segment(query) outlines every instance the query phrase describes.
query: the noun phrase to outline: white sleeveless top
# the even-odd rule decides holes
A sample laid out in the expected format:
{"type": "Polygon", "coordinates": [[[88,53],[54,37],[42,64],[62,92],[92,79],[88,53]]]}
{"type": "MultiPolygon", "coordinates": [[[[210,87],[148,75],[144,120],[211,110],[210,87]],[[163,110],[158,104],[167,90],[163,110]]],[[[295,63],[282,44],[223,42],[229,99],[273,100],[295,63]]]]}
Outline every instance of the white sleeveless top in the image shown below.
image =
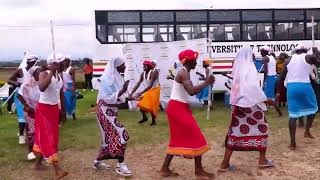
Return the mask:
{"type": "Polygon", "coordinates": [[[272,76],[277,75],[276,70],[276,61],[274,57],[272,56],[266,56],[269,58],[269,62],[267,64],[268,71],[267,75],[270,76],[272,76]]]}
{"type": "MultiPolygon", "coordinates": [[[[145,85],[143,86],[146,87],[150,84],[151,84],[151,73],[155,71],[154,70],[150,70],[148,74],[147,75],[146,77],[146,72],[143,73],[143,82],[141,82],[145,85]]],[[[158,86],[159,84],[159,78],[158,80],[159,76],[154,82],[152,86],[152,88],[158,86]]]]}
{"type": "Polygon", "coordinates": [[[72,78],[70,74],[70,71],[72,67],[70,65],[63,73],[63,79],[64,83],[72,82],[72,78]]]}
{"type": "MultiPolygon", "coordinates": [[[[179,83],[174,80],[171,94],[170,99],[173,100],[180,101],[178,102],[188,103],[189,94],[188,93],[182,84],[179,83]]],[[[184,67],[182,68],[185,70],[187,70],[184,67]]]]}
{"type": "Polygon", "coordinates": [[[23,76],[22,78],[17,78],[17,82],[21,83],[22,85],[29,77],[30,79],[30,76],[27,70],[25,69],[27,68],[22,68],[23,76]]]}
{"type": "Polygon", "coordinates": [[[39,102],[44,104],[55,105],[59,103],[60,101],[60,91],[63,86],[63,82],[61,77],[62,76],[58,75],[58,79],[53,76],[51,80],[51,82],[47,88],[44,92],[40,92],[40,98],[39,102]]]}
{"type": "Polygon", "coordinates": [[[306,55],[305,53],[297,55],[298,54],[295,54],[293,55],[288,65],[287,64],[287,69],[288,71],[286,77],[287,83],[294,82],[303,82],[310,83],[310,73],[312,70],[312,65],[308,64],[305,59],[306,55]]]}

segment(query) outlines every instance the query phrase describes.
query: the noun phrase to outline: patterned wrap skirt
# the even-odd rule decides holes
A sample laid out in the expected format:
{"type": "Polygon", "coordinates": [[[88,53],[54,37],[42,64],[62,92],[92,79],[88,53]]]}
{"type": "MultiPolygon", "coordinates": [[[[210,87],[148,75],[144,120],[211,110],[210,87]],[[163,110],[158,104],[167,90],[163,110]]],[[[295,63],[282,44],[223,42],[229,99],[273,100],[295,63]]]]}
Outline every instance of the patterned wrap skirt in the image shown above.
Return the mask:
{"type": "Polygon", "coordinates": [[[117,115],[118,109],[114,107],[108,107],[106,102],[102,100],[99,100],[97,108],[97,120],[101,133],[102,142],[100,150],[98,154],[97,160],[113,159],[117,159],[123,157],[124,157],[127,144],[129,137],[128,133],[125,128],[120,122],[117,117],[117,115]]]}
{"type": "Polygon", "coordinates": [[[245,108],[237,106],[233,106],[231,123],[226,137],[225,144],[226,148],[230,149],[234,151],[265,151],[267,147],[268,129],[268,124],[265,117],[264,113],[257,105],[249,108],[245,108]]]}

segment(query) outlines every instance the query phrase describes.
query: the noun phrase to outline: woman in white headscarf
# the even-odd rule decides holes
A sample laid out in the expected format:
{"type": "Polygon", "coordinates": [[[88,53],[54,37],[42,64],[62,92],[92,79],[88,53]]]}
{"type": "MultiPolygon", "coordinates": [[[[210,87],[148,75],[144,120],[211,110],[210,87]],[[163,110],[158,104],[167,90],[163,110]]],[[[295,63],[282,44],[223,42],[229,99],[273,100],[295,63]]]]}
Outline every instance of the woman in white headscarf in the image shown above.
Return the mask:
{"type": "Polygon", "coordinates": [[[59,133],[59,120],[65,121],[66,115],[64,103],[63,86],[63,82],[61,74],[63,69],[63,63],[64,57],[58,53],[57,56],[49,56],[47,60],[48,70],[41,72],[39,76],[39,80],[38,84],[40,92],[40,98],[35,110],[35,139],[34,143],[33,150],[39,157],[35,167],[42,168],[41,163],[42,156],[44,157],[48,164],[53,165],[57,178],[60,179],[68,175],[68,173],[60,168],[59,164],[58,155],[59,133]]]}
{"type": "Polygon", "coordinates": [[[40,70],[39,66],[32,66],[34,67],[30,68],[28,72],[31,78],[30,78],[23,83],[20,88],[18,92],[18,98],[23,105],[24,109],[24,119],[26,120],[27,142],[29,154],[27,155],[27,159],[29,160],[33,160],[36,158],[32,150],[34,143],[34,136],[35,132],[34,127],[35,124],[34,119],[34,115],[36,104],[38,103],[40,96],[40,91],[38,85],[38,81],[40,70]]]}
{"type": "Polygon", "coordinates": [[[267,99],[259,83],[259,76],[253,61],[253,53],[251,47],[242,47],[238,53],[234,62],[232,73],[233,79],[230,96],[230,104],[233,106],[231,122],[226,138],[225,143],[226,149],[224,159],[219,170],[223,172],[234,169],[235,167],[230,165],[229,162],[233,151],[260,151],[259,167],[273,167],[272,161],[266,159],[266,155],[268,132],[268,124],[265,117],[264,112],[266,108],[265,102],[267,99]]]}
{"type": "Polygon", "coordinates": [[[98,155],[94,163],[94,167],[98,169],[110,169],[110,166],[102,162],[102,160],[113,159],[117,159],[118,161],[116,168],[116,172],[121,175],[126,176],[131,176],[132,174],[124,162],[124,156],[126,148],[127,142],[129,139],[128,133],[124,127],[117,118],[118,108],[119,104],[125,102],[123,95],[127,90],[128,85],[129,81],[124,82],[120,74],[120,73],[124,73],[126,67],[122,58],[115,58],[110,60],[109,60],[107,64],[103,74],[100,79],[101,79],[101,84],[97,99],[97,121],[101,131],[102,142],[100,150],[98,155]]]}

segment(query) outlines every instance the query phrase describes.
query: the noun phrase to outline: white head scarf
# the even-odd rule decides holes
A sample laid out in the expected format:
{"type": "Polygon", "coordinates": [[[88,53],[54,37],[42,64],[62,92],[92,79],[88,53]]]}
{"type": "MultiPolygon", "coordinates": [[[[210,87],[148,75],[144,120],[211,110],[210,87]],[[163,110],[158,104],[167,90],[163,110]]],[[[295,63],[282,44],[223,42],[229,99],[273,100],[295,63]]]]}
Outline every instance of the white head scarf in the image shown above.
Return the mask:
{"type": "Polygon", "coordinates": [[[264,50],[268,52],[271,52],[272,50],[270,47],[265,45],[266,46],[263,46],[259,49],[264,50]]]}
{"type": "Polygon", "coordinates": [[[296,51],[299,50],[307,50],[311,49],[307,47],[303,44],[301,43],[297,45],[295,49],[296,51]]]}
{"type": "Polygon", "coordinates": [[[109,60],[103,73],[100,79],[101,81],[100,89],[98,94],[97,101],[102,100],[109,104],[116,104],[118,99],[118,95],[123,86],[123,82],[122,78],[120,74],[117,70],[116,68],[123,64],[124,60],[119,57],[117,57],[110,60],[109,60]]]}
{"type": "Polygon", "coordinates": [[[37,56],[32,54],[33,55],[28,55],[26,58],[27,62],[33,62],[38,61],[38,57],[37,56]]]}
{"type": "Polygon", "coordinates": [[[63,54],[59,53],[58,54],[57,52],[56,57],[54,60],[53,54],[50,54],[47,59],[47,64],[50,65],[54,63],[54,62],[58,62],[59,63],[65,60],[66,58],[63,54]]]}
{"type": "Polygon", "coordinates": [[[259,78],[258,73],[255,66],[252,58],[253,52],[250,47],[242,47],[239,51],[234,62],[233,66],[232,75],[233,79],[231,91],[230,96],[230,101],[232,105],[243,107],[252,107],[257,105],[264,110],[266,110],[266,107],[263,102],[267,100],[266,96],[262,90],[259,84],[259,78]]]}

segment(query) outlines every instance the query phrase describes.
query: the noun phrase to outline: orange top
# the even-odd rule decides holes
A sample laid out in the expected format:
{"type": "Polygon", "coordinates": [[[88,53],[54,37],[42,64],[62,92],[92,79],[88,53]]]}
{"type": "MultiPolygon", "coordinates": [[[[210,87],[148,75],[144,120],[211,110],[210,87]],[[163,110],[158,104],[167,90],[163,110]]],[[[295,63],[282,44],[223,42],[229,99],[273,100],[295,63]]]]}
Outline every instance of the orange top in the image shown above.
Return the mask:
{"type": "Polygon", "coordinates": [[[93,72],[93,68],[91,64],[87,65],[89,64],[85,64],[85,66],[83,68],[85,74],[92,74],[93,72]]]}

